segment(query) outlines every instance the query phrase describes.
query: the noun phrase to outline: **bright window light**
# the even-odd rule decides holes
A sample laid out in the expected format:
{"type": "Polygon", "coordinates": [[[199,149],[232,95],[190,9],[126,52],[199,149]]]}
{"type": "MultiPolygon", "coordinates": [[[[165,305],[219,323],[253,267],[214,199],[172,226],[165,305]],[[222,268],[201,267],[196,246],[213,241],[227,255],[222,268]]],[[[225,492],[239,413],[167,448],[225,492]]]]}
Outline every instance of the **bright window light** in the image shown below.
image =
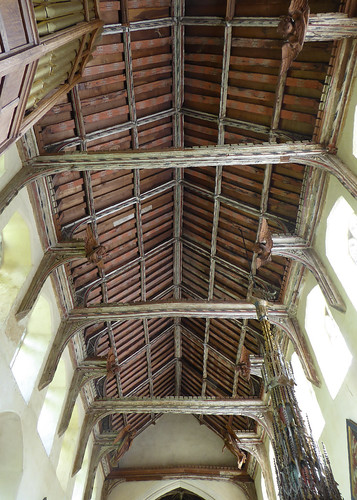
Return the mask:
{"type": "Polygon", "coordinates": [[[336,202],[330,213],[327,220],[326,241],[326,254],[331,264],[339,279],[355,308],[357,309],[357,260],[357,217],[352,208],[342,196],[336,202]]]}
{"type": "Polygon", "coordinates": [[[294,352],[291,358],[291,363],[294,373],[296,383],[295,392],[303,417],[308,416],[308,420],[310,424],[313,436],[316,441],[318,441],[323,429],[325,422],[312,385],[306,378],[301,364],[297,354],[294,352]]]}
{"type": "Polygon", "coordinates": [[[66,389],[66,384],[65,365],[62,358],[55,373],[55,376],[47,391],[46,396],[37,424],[37,429],[47,453],[49,455],[53,444],[56,428],[61,411],[66,389]]]}
{"type": "Polygon", "coordinates": [[[24,399],[28,404],[40,369],[51,337],[52,325],[50,306],[47,300],[42,296],[40,296],[34,308],[28,323],[26,334],[20,343],[20,347],[16,352],[11,364],[13,374],[24,399]]]}
{"type": "Polygon", "coordinates": [[[352,356],[346,344],[342,334],[338,326],[332,316],[327,306],[323,295],[319,286],[315,286],[308,295],[306,308],[305,327],[308,334],[323,376],[331,396],[334,400],[348,371],[352,360],[352,356]]]}

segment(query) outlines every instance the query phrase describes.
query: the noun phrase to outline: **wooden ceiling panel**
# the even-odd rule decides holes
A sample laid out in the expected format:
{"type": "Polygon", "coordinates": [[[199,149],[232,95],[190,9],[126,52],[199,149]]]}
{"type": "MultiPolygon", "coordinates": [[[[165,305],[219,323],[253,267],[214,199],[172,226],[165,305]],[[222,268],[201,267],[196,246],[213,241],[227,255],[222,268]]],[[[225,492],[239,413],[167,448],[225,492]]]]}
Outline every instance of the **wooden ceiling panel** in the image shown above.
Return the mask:
{"type": "MultiPolygon", "coordinates": [[[[281,109],[276,103],[276,92],[281,84],[279,76],[282,40],[276,29],[277,18],[287,13],[288,5],[284,0],[240,2],[230,3],[217,0],[191,0],[184,2],[184,16],[178,15],[179,4],[168,0],[140,0],[100,1],[100,10],[106,25],[81,81],[42,118],[36,130],[40,152],[99,151],[193,147],[244,143],[251,144],[311,139],[328,93],[334,46],[332,42],[308,42],[290,68],[282,90],[281,109]],[[239,17],[245,17],[244,26],[238,25],[239,17]],[[265,27],[257,18],[267,18],[265,27]]],[[[291,264],[285,259],[277,256],[256,271],[255,246],[264,216],[273,234],[295,233],[301,209],[303,186],[309,171],[304,166],[290,163],[216,167],[214,163],[210,166],[178,169],[150,169],[57,174],[48,180],[55,226],[62,240],[70,238],[85,239],[88,223],[98,241],[107,251],[102,270],[84,258],[65,266],[71,289],[79,304],[121,303],[161,300],[251,300],[255,296],[266,296],[272,301],[282,300],[283,286],[291,264]]],[[[95,381],[96,394],[116,398],[133,395],[147,397],[184,396],[256,398],[262,395],[261,379],[253,375],[248,381],[239,374],[238,365],[243,345],[251,355],[261,355],[263,338],[258,320],[238,321],[190,318],[152,318],[139,321],[103,322],[86,327],[84,334],[88,357],[98,356],[104,360],[112,347],[119,373],[95,381]]],[[[102,419],[101,431],[120,430],[128,423],[139,433],[154,421],[159,415],[114,414],[102,419]]],[[[256,431],[257,422],[245,417],[203,416],[199,420],[224,439],[228,423],[238,430],[256,431]]],[[[340,2],[334,0],[310,0],[311,12],[338,11],[340,2]]]]}
{"type": "Polygon", "coordinates": [[[185,0],[185,12],[187,16],[215,16],[224,17],[226,12],[225,7],[226,9],[225,3],[218,0],[185,0]]]}

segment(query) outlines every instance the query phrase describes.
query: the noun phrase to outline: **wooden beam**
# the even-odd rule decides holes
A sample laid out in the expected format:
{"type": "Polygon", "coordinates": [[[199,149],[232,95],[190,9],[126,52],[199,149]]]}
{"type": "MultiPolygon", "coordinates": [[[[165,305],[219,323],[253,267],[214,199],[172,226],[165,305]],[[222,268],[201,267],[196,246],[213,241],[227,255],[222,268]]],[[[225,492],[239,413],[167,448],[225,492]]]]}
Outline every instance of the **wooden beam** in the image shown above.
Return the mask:
{"type": "Polygon", "coordinates": [[[106,376],[107,372],[106,367],[107,362],[106,359],[94,359],[92,360],[85,360],[74,370],[70,386],[66,398],[63,411],[58,429],[58,435],[60,436],[64,434],[68,427],[75,403],[80,391],[88,381],[89,381],[102,376],[106,376]]]}
{"type": "MultiPolygon", "coordinates": [[[[69,424],[75,402],[80,391],[88,381],[107,375],[106,358],[86,359],[74,370],[69,391],[68,391],[64,405],[64,409],[59,426],[58,434],[61,435],[65,432],[69,424]]],[[[124,366],[146,350],[146,346],[144,346],[126,358],[121,362],[116,365],[120,368],[124,366]]],[[[173,327],[171,326],[150,342],[151,347],[152,346],[161,341],[166,337],[173,334],[173,327]]],[[[258,358],[251,361],[258,376],[261,371],[262,359],[258,358]]],[[[168,364],[154,374],[153,379],[160,375],[168,366],[168,364]]],[[[145,379],[145,384],[148,382],[145,379]]],[[[120,391],[118,391],[120,396],[120,391]]]]}
{"type": "Polygon", "coordinates": [[[194,167],[234,165],[264,164],[291,163],[307,164],[328,171],[337,177],[353,196],[357,198],[357,177],[343,162],[333,155],[328,153],[322,146],[307,142],[293,142],[295,143],[224,146],[213,146],[179,150],[145,151],[141,150],[128,152],[104,153],[71,153],[63,155],[39,156],[25,163],[24,167],[13,177],[0,194],[0,214],[12,200],[20,189],[40,177],[68,171],[87,171],[114,170],[148,168],[190,168],[194,167]]]}
{"type": "MultiPolygon", "coordinates": [[[[347,37],[357,37],[357,18],[349,18],[347,14],[336,12],[331,13],[310,14],[305,40],[307,42],[335,40],[347,37]]],[[[277,28],[281,19],[277,17],[236,17],[230,20],[222,17],[210,17],[200,16],[198,17],[185,17],[181,20],[184,25],[195,26],[228,26],[250,28],[277,28]]]]}
{"type": "MultiPolygon", "coordinates": [[[[132,129],[135,125],[133,121],[129,121],[124,123],[101,129],[87,133],[86,138],[87,143],[106,137],[110,142],[110,136],[132,129]]],[[[172,107],[171,109],[149,115],[144,117],[137,118],[137,125],[138,127],[173,116],[175,111],[172,107]]],[[[79,137],[75,137],[61,141],[55,142],[45,146],[44,149],[50,152],[61,152],[64,148],[79,145],[81,141],[79,137]]]]}
{"type": "Polygon", "coordinates": [[[256,399],[227,399],[205,398],[180,398],[144,398],[102,399],[93,401],[86,411],[80,434],[76,456],[74,462],[72,475],[75,475],[81,468],[89,436],[96,424],[107,415],[115,413],[129,414],[134,413],[176,414],[239,415],[247,416],[256,420],[267,429],[271,429],[271,418],[269,410],[266,404],[262,400],[256,399]]]}
{"type": "MultiPolygon", "coordinates": [[[[270,133],[270,127],[264,126],[265,125],[256,124],[232,118],[225,117],[222,121],[223,125],[235,128],[241,129],[247,132],[252,132],[264,135],[268,137],[270,133]]],[[[217,123],[217,116],[212,114],[200,111],[190,109],[183,107],[182,110],[184,116],[188,116],[202,120],[217,123]]],[[[275,132],[275,136],[287,140],[303,140],[307,138],[298,134],[286,131],[278,130],[278,128],[275,132]]]]}
{"type": "MultiPolygon", "coordinates": [[[[173,29],[173,104],[175,110],[173,132],[174,148],[181,148],[184,146],[183,133],[183,119],[182,108],[184,92],[184,75],[183,66],[184,62],[183,49],[184,27],[180,24],[180,20],[184,13],[184,4],[183,0],[174,0],[172,9],[175,22],[173,29]]],[[[174,206],[174,259],[173,266],[174,298],[177,300],[181,299],[182,269],[182,244],[181,237],[182,233],[183,211],[183,189],[182,185],[183,173],[181,169],[175,168],[175,175],[174,206]]],[[[175,330],[174,334],[175,356],[176,361],[175,372],[175,396],[181,395],[182,368],[182,349],[181,322],[180,318],[174,318],[174,325],[175,330]]]]}
{"type": "Polygon", "coordinates": [[[273,235],[273,243],[272,254],[282,256],[292,260],[298,261],[312,272],[320,287],[329,305],[339,311],[344,312],[346,311],[346,305],[333,281],[329,275],[328,271],[321,260],[315,249],[309,246],[307,242],[299,237],[286,235],[273,235]]]}
{"type": "Polygon", "coordinates": [[[175,479],[202,479],[247,482],[252,482],[253,480],[247,473],[236,468],[208,466],[186,466],[182,467],[178,466],[176,467],[146,468],[121,468],[111,472],[108,476],[108,479],[120,479],[127,482],[134,481],[145,481],[175,479]]]}
{"type": "Polygon", "coordinates": [[[19,320],[25,317],[31,310],[46,280],[53,271],[62,265],[73,260],[86,258],[85,244],[83,241],[75,240],[57,244],[46,251],[36,272],[27,290],[23,299],[16,312],[16,319],[19,320]]]}
{"type": "MultiPolygon", "coordinates": [[[[103,304],[99,306],[90,306],[86,308],[78,308],[71,311],[66,319],[63,319],[53,341],[39,384],[40,390],[47,386],[52,380],[62,353],[69,340],[77,333],[91,324],[109,321],[137,319],[145,319],[157,317],[168,318],[182,317],[242,319],[256,319],[255,305],[245,301],[236,301],[232,302],[224,301],[159,301],[157,302],[117,304],[103,304]]],[[[269,318],[272,323],[280,327],[287,334],[300,358],[306,374],[307,378],[317,385],[320,383],[316,373],[313,360],[305,339],[296,320],[290,317],[285,305],[279,304],[271,304],[268,308],[269,318]]]]}
{"type": "Polygon", "coordinates": [[[40,43],[31,47],[27,47],[13,55],[4,55],[0,59],[0,77],[18,70],[19,68],[29,64],[37,60],[46,54],[54,50],[95,30],[99,29],[103,26],[103,22],[97,19],[89,22],[90,23],[81,23],[53,34],[41,38],[40,43]]]}

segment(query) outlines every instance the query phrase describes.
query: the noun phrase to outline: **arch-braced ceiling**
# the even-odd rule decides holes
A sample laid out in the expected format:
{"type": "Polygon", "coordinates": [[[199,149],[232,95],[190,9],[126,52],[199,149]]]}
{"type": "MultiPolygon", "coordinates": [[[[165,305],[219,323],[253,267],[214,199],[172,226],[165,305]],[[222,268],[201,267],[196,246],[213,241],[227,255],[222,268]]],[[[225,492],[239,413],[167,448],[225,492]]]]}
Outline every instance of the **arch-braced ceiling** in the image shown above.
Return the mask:
{"type": "MultiPolygon", "coordinates": [[[[99,2],[105,26],[80,83],[35,126],[40,154],[80,151],[91,152],[192,147],[211,145],[277,143],[318,140],[338,47],[326,29],[319,32],[308,30],[303,50],[292,64],[285,79],[279,75],[282,41],[277,31],[278,17],[287,13],[289,1],[191,0],[124,0],[99,2]]],[[[311,169],[300,164],[288,163],[217,167],[214,163],[209,167],[185,168],[151,168],[76,172],[70,171],[54,175],[47,181],[51,196],[53,218],[59,240],[85,239],[87,225],[91,226],[94,238],[107,249],[102,269],[86,259],[74,261],[66,270],[77,305],[91,307],[99,304],[179,300],[221,300],[238,301],[260,296],[282,303],[291,263],[283,257],[276,256],[257,270],[254,248],[264,217],[274,234],[298,233],[305,183],[311,169]]],[[[258,321],[208,318],[144,318],[140,319],[98,322],[85,329],[84,336],[88,359],[97,358],[104,360],[112,353],[115,367],[106,378],[96,379],[95,387],[99,398],[190,396],[258,399],[263,393],[261,381],[253,372],[249,380],[243,377],[239,365],[244,347],[252,357],[261,355],[262,337],[258,321]]],[[[129,414],[113,413],[100,421],[101,432],[118,432],[128,424],[138,433],[158,417],[154,414],[129,414]]],[[[249,417],[206,415],[197,418],[222,437],[226,436],[228,424],[240,431],[255,431],[257,423],[249,417]]],[[[319,12],[344,12],[346,3],[335,0],[310,0],[311,22],[319,23],[319,12]]]]}

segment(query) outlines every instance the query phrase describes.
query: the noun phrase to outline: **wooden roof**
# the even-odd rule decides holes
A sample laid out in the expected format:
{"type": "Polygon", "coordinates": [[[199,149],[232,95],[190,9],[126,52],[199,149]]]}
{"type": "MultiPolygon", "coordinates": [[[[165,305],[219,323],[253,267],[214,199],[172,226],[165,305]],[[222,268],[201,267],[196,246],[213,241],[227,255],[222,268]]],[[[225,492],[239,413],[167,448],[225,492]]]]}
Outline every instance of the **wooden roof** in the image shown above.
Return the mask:
{"type": "MultiPolygon", "coordinates": [[[[186,2],[165,0],[101,1],[99,10],[106,25],[80,83],[37,123],[36,134],[41,153],[76,151],[115,151],[140,148],[149,149],[317,139],[337,48],[337,41],[307,41],[290,68],[285,83],[279,76],[282,40],[277,32],[278,17],[287,13],[288,1],[190,0],[186,2]],[[280,87],[282,91],[281,105],[275,98],[280,87]]],[[[298,233],[305,180],[311,169],[299,164],[284,163],[276,165],[248,165],[239,169],[233,166],[178,169],[155,169],[60,173],[49,178],[53,216],[59,239],[84,238],[89,223],[95,236],[107,251],[102,270],[84,258],[67,266],[67,275],[77,304],[88,306],[107,303],[179,299],[198,299],[249,300],[257,294],[282,303],[290,266],[288,259],[278,256],[256,271],[254,246],[264,216],[273,233],[298,233]]],[[[213,396],[223,398],[260,398],[263,390],[260,378],[253,374],[249,382],[240,375],[238,364],[244,346],[253,357],[262,354],[262,337],[258,320],[156,318],[137,320],[107,321],[87,327],[84,334],[88,358],[99,357],[105,360],[111,347],[119,369],[117,374],[96,381],[97,396],[120,397],[213,396]]],[[[157,417],[149,414],[112,414],[100,422],[101,432],[118,431],[128,423],[139,433],[157,417]]],[[[257,423],[249,417],[206,415],[197,418],[224,438],[228,422],[237,430],[255,431],[257,423]]],[[[320,12],[338,12],[346,6],[338,0],[310,0],[312,18],[320,12]]]]}

